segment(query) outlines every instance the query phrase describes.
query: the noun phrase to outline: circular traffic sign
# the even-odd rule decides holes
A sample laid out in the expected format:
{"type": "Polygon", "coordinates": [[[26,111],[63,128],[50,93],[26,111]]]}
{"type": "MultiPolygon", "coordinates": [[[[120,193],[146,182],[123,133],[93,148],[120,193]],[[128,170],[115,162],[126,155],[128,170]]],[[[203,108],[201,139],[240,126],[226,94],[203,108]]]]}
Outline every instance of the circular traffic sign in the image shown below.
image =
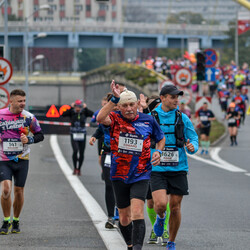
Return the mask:
{"type": "Polygon", "coordinates": [[[5,108],[8,106],[10,97],[9,94],[9,93],[5,88],[1,87],[0,88],[0,109],[5,108]]]}
{"type": "Polygon", "coordinates": [[[215,66],[217,62],[218,58],[216,51],[213,49],[206,49],[205,52],[206,56],[206,60],[205,63],[206,67],[210,68],[215,66]]]}
{"type": "Polygon", "coordinates": [[[12,76],[13,72],[13,69],[11,64],[7,59],[3,58],[0,57],[0,85],[3,85],[9,81],[12,76]]]}
{"type": "Polygon", "coordinates": [[[161,82],[159,86],[159,91],[165,86],[170,85],[174,85],[174,83],[170,80],[165,80],[161,82]]]}
{"type": "Polygon", "coordinates": [[[186,87],[191,84],[192,80],[192,74],[190,70],[186,68],[181,68],[180,70],[179,68],[175,74],[175,82],[178,86],[182,87],[186,87]]]}
{"type": "Polygon", "coordinates": [[[187,105],[192,101],[192,93],[190,89],[186,88],[180,88],[179,90],[183,91],[184,92],[183,96],[179,96],[179,102],[183,102],[182,101],[187,105]]]}

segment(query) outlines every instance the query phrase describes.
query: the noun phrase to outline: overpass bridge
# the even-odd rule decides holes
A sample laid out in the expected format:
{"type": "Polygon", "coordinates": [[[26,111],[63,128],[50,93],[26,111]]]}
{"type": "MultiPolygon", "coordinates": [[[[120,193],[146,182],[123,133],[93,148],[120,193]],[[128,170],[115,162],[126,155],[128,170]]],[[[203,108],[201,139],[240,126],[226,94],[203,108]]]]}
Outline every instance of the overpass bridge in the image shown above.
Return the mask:
{"type": "MultiPolygon", "coordinates": [[[[154,23],[150,24],[144,23],[138,23],[118,22],[114,23],[100,22],[83,23],[73,22],[33,22],[28,25],[28,39],[29,47],[56,48],[180,48],[182,40],[187,48],[187,41],[191,38],[197,38],[200,42],[200,47],[204,48],[213,47],[217,48],[222,46],[222,41],[228,37],[224,33],[229,30],[227,25],[209,25],[203,24],[199,25],[187,24],[184,26],[181,24],[172,24],[154,23]],[[42,39],[37,39],[37,34],[44,32],[48,35],[42,39]]],[[[8,43],[10,48],[20,47],[24,47],[25,31],[25,23],[21,21],[19,22],[12,21],[8,23],[8,43]]],[[[4,44],[4,25],[0,26],[0,43],[4,44]]]]}

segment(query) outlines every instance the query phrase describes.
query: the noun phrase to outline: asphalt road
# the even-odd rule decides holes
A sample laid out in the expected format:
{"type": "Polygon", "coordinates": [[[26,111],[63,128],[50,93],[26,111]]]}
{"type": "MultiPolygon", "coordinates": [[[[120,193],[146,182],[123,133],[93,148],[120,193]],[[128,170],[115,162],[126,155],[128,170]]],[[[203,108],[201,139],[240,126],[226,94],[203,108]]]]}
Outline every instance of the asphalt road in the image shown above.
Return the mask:
{"type": "MultiPolygon", "coordinates": [[[[211,151],[211,156],[201,156],[197,155],[197,159],[189,158],[190,171],[189,178],[190,195],[183,198],[182,206],[182,223],[176,241],[178,250],[187,250],[191,249],[200,250],[209,250],[213,249],[226,250],[231,249],[244,250],[249,249],[250,241],[250,201],[249,197],[250,183],[250,147],[249,142],[250,116],[248,116],[244,126],[240,127],[238,139],[239,145],[231,148],[228,137],[220,145],[219,159],[224,160],[224,163],[210,164],[214,162],[211,151]],[[228,162],[244,171],[232,172],[227,163],[228,162]],[[201,157],[205,161],[200,161],[201,157]]],[[[70,184],[71,172],[66,178],[59,166],[64,157],[69,165],[72,166],[71,157],[71,149],[69,136],[58,136],[58,142],[63,154],[58,163],[51,147],[50,136],[46,136],[45,142],[32,146],[29,174],[25,190],[25,204],[20,218],[21,234],[15,235],[1,235],[0,249],[36,249],[40,250],[55,249],[115,249],[106,247],[105,242],[98,233],[97,228],[104,228],[105,215],[100,221],[100,213],[96,214],[95,221],[95,208],[91,204],[92,213],[85,208],[70,184]]],[[[97,159],[97,148],[87,145],[84,164],[81,177],[72,178],[72,182],[80,181],[94,198],[106,214],[104,195],[104,184],[100,176],[100,169],[97,159]]],[[[145,244],[151,229],[147,216],[145,216],[147,225],[144,249],[164,249],[163,246],[145,244]]],[[[106,240],[112,242],[117,238],[116,230],[104,230],[106,240]]],[[[123,243],[117,249],[126,249],[123,243]]]]}

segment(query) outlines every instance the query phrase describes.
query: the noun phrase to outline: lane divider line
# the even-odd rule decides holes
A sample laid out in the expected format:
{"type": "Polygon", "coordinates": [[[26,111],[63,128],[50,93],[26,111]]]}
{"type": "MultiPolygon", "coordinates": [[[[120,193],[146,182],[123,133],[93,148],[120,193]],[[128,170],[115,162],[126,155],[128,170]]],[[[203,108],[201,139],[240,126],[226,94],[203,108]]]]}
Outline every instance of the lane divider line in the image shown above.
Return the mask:
{"type": "Polygon", "coordinates": [[[83,205],[88,213],[93,223],[101,237],[108,250],[115,250],[125,248],[127,247],[122,237],[119,232],[115,229],[109,230],[111,229],[105,229],[105,222],[107,221],[107,217],[103,210],[97,202],[91,195],[82,183],[77,176],[72,175],[72,170],[65,159],[58,144],[57,135],[50,135],[50,145],[57,161],[63,173],[83,205]]]}
{"type": "Polygon", "coordinates": [[[207,164],[212,165],[219,168],[232,172],[246,172],[246,170],[242,169],[239,168],[234,166],[234,168],[232,167],[233,165],[231,166],[223,165],[208,159],[205,159],[195,155],[192,155],[188,154],[188,157],[195,159],[195,160],[203,162],[207,164]]]}
{"type": "Polygon", "coordinates": [[[211,158],[215,161],[223,165],[228,168],[228,171],[235,172],[247,172],[247,171],[226,161],[222,159],[219,155],[220,150],[221,152],[221,147],[214,147],[216,148],[212,148],[210,155],[211,153],[211,158]]]}

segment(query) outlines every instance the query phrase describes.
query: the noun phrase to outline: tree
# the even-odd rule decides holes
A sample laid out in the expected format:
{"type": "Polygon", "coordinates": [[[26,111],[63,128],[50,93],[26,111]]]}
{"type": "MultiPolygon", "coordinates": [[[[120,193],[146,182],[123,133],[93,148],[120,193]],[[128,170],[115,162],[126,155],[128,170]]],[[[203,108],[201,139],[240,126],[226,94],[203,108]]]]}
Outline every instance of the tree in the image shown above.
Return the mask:
{"type": "Polygon", "coordinates": [[[160,57],[167,57],[169,59],[176,59],[180,58],[181,50],[182,49],[176,48],[160,48],[162,49],[158,49],[158,54],[156,54],[160,57]]]}
{"type": "MultiPolygon", "coordinates": [[[[230,23],[230,28],[228,32],[225,33],[228,37],[228,39],[224,40],[224,47],[221,51],[221,64],[225,64],[230,63],[230,61],[235,59],[235,25],[234,23],[230,23]]],[[[238,36],[238,45],[239,61],[239,65],[241,65],[245,62],[246,62],[250,65],[250,56],[249,58],[250,52],[250,42],[249,44],[250,31],[245,32],[245,33],[238,36]]]]}
{"type": "Polygon", "coordinates": [[[125,17],[125,21],[130,22],[145,22],[154,23],[157,18],[156,14],[147,8],[142,5],[128,5],[124,8],[123,9],[123,16],[125,17]]]}
{"type": "Polygon", "coordinates": [[[168,17],[166,22],[169,23],[182,24],[180,23],[197,24],[201,24],[204,20],[201,14],[199,13],[194,13],[186,11],[178,13],[175,14],[171,13],[169,17],[168,17]]]}
{"type": "Polygon", "coordinates": [[[82,52],[78,52],[79,67],[79,71],[88,71],[102,66],[106,64],[106,53],[105,49],[82,49],[82,52]]]}
{"type": "Polygon", "coordinates": [[[21,21],[24,20],[20,17],[17,18],[15,14],[12,14],[8,15],[8,21],[21,21]]]}

